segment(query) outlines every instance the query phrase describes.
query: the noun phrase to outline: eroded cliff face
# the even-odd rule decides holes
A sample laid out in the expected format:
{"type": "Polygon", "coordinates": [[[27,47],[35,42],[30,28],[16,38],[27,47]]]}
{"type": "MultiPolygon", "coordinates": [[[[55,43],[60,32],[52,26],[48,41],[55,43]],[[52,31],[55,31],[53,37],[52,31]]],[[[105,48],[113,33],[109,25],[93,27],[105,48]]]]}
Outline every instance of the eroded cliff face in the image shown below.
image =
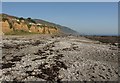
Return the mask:
{"type": "MultiPolygon", "coordinates": [[[[20,23],[21,27],[21,30],[28,31],[29,31],[27,24],[24,23],[20,23]]],[[[15,28],[16,28],[16,27],[15,26],[15,28]]]]}
{"type": "Polygon", "coordinates": [[[44,28],[40,28],[39,26],[38,31],[39,33],[43,33],[44,28]]]}
{"type": "Polygon", "coordinates": [[[37,24],[32,25],[28,26],[30,24],[28,24],[24,21],[19,21],[19,22],[14,20],[13,22],[12,19],[9,19],[7,20],[1,22],[2,26],[2,30],[1,28],[2,31],[0,31],[4,33],[4,34],[17,31],[26,31],[32,33],[46,34],[52,34],[59,33],[59,32],[58,28],[51,28],[48,26],[43,26],[41,27],[37,26],[37,24]],[[12,22],[13,23],[9,23],[9,20],[12,22]]]}
{"type": "Polygon", "coordinates": [[[31,32],[38,32],[38,28],[36,26],[32,25],[29,30],[31,32]]]}
{"type": "MultiPolygon", "coordinates": [[[[29,31],[28,27],[25,23],[21,23],[19,24],[15,22],[13,25],[13,28],[16,30],[20,30],[29,31]]],[[[4,28],[4,27],[3,26],[3,28],[4,28]]]]}
{"type": "Polygon", "coordinates": [[[0,35],[2,35],[3,34],[2,29],[2,23],[0,21],[0,35]]]}
{"type": "Polygon", "coordinates": [[[57,29],[49,29],[49,32],[52,33],[50,34],[55,33],[60,31],[57,29]]]}
{"type": "Polygon", "coordinates": [[[10,26],[7,20],[4,22],[2,20],[2,29],[1,28],[0,30],[2,30],[3,34],[4,33],[8,33],[14,30],[11,28],[10,27],[10,26]]]}

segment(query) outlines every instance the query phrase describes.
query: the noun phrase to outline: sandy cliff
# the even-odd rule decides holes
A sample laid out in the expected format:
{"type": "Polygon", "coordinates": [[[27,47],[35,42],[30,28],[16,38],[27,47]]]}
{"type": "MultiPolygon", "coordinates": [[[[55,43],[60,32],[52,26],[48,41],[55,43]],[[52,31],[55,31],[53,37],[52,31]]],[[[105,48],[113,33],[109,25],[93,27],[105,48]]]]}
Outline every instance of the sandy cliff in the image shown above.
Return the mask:
{"type": "Polygon", "coordinates": [[[5,33],[13,31],[13,29],[10,29],[10,26],[7,20],[4,22],[2,20],[2,29],[1,29],[3,33],[5,33]]]}
{"type": "Polygon", "coordinates": [[[36,23],[31,23],[28,19],[24,19],[23,17],[22,21],[20,18],[11,17],[7,16],[3,16],[1,23],[2,25],[2,29],[1,30],[3,31],[0,31],[4,33],[4,34],[17,31],[24,31],[32,33],[48,34],[50,34],[58,33],[59,32],[58,28],[57,28],[53,26],[53,28],[49,28],[52,27],[48,25],[44,26],[43,24],[39,25],[36,23]]]}

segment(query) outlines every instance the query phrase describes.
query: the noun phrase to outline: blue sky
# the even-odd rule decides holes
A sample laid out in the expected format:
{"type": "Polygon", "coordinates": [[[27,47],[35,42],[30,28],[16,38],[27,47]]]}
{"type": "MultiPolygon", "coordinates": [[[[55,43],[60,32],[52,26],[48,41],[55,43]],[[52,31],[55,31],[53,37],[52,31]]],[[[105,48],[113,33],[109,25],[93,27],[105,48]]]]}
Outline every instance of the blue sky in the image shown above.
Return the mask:
{"type": "Polygon", "coordinates": [[[66,26],[83,34],[88,34],[105,35],[117,35],[118,33],[118,3],[116,2],[44,2],[46,3],[40,2],[3,2],[2,5],[2,12],[8,14],[20,17],[29,17],[34,18],[41,19],[52,22],[62,25],[66,26]]]}

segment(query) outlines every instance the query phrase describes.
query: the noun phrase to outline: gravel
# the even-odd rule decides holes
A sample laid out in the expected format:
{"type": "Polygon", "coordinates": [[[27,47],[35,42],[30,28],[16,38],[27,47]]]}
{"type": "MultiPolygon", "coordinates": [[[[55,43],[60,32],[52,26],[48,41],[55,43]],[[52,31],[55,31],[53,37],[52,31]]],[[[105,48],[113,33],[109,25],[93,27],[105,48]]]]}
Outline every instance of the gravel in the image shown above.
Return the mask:
{"type": "Polygon", "coordinates": [[[101,42],[97,41],[90,40],[83,37],[70,36],[64,37],[59,36],[59,37],[42,36],[38,35],[34,36],[35,35],[31,36],[3,36],[2,55],[2,67],[0,71],[2,71],[2,74],[1,79],[5,81],[56,81],[117,81],[118,79],[118,48],[115,46],[107,44],[102,44],[101,42]]]}

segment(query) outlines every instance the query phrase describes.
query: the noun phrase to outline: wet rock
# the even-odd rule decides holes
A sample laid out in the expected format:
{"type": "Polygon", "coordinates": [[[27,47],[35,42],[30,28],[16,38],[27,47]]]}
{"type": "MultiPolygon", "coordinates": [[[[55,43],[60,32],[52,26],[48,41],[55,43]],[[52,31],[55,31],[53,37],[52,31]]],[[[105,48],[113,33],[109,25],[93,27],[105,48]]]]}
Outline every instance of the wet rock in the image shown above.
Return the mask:
{"type": "Polygon", "coordinates": [[[33,43],[32,44],[32,45],[36,46],[40,44],[44,44],[45,42],[38,40],[37,40],[33,43]]]}
{"type": "Polygon", "coordinates": [[[45,51],[40,50],[38,50],[38,52],[33,54],[37,55],[41,55],[46,52],[43,52],[45,51]]]}
{"type": "Polygon", "coordinates": [[[14,67],[15,65],[15,63],[2,63],[2,69],[14,67]]]}
{"type": "Polygon", "coordinates": [[[17,56],[14,56],[13,59],[11,59],[12,62],[21,61],[21,57],[17,56]]]}

